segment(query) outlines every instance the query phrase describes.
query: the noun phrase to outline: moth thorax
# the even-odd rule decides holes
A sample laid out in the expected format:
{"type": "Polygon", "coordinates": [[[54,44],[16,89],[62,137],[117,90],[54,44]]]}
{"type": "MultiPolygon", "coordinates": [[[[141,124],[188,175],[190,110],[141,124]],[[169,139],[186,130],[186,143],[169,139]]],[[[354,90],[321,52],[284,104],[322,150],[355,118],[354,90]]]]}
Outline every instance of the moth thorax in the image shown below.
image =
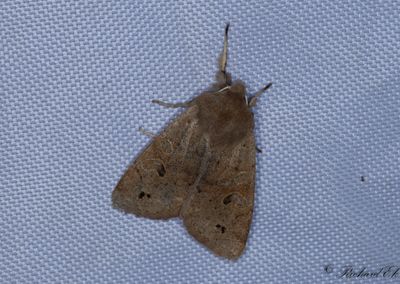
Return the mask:
{"type": "Polygon", "coordinates": [[[253,115],[249,107],[246,102],[245,95],[245,87],[241,84],[236,84],[225,91],[218,93],[205,93],[199,96],[195,101],[198,107],[198,120],[202,131],[210,137],[210,145],[216,147],[233,145],[239,143],[247,134],[252,132],[253,128],[253,115]]]}

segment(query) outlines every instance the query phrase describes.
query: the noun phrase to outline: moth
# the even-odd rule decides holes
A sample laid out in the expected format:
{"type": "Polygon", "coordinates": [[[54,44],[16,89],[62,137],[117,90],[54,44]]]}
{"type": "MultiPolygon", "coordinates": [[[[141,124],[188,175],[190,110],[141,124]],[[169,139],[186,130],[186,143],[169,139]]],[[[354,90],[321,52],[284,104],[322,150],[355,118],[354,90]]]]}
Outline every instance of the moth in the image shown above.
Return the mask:
{"type": "Polygon", "coordinates": [[[217,255],[231,259],[237,259],[242,253],[245,247],[252,218],[254,198],[256,148],[254,134],[254,122],[252,110],[260,95],[271,86],[271,83],[265,86],[252,97],[247,97],[244,83],[240,81],[232,81],[231,76],[226,70],[228,54],[228,36],[229,24],[226,24],[223,49],[219,59],[219,69],[216,75],[216,82],[207,90],[188,102],[180,103],[168,103],[153,99],[153,102],[166,107],[175,108],[181,107],[186,109],[158,135],[154,136],[151,142],[129,167],[118,183],[112,194],[113,207],[137,216],[155,219],[181,218],[188,232],[196,239],[217,255]]]}

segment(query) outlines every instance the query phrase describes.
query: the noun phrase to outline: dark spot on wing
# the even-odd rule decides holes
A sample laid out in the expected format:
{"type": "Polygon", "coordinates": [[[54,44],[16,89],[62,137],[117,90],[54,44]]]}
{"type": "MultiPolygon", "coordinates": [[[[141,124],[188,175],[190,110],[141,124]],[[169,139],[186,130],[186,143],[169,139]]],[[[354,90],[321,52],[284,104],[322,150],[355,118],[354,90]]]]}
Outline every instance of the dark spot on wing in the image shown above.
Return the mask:
{"type": "Polygon", "coordinates": [[[166,172],[165,168],[163,164],[160,164],[157,168],[157,172],[160,177],[163,177],[164,176],[166,172]]]}
{"type": "Polygon", "coordinates": [[[151,198],[151,195],[149,194],[144,193],[146,192],[141,191],[138,196],[139,199],[143,199],[146,195],[147,198],[151,198]]]}
{"type": "Polygon", "coordinates": [[[233,194],[231,194],[227,196],[223,199],[223,204],[226,205],[232,202],[232,200],[233,194]]]}
{"type": "Polygon", "coordinates": [[[219,224],[217,224],[216,227],[218,230],[219,228],[222,234],[226,231],[226,227],[223,226],[219,224]]]}

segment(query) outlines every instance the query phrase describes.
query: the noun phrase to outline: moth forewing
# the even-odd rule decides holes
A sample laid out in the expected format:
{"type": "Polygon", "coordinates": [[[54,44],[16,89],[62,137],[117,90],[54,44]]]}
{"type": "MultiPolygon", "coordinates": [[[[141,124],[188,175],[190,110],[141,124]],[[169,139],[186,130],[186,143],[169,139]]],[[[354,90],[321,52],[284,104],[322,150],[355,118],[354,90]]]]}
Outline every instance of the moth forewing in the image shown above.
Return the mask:
{"type": "Polygon", "coordinates": [[[196,239],[216,254],[231,259],[237,259],[242,253],[246,244],[252,218],[254,198],[255,174],[255,157],[256,149],[253,130],[254,124],[252,109],[257,99],[270,85],[266,86],[248,101],[244,84],[240,81],[232,82],[230,74],[226,72],[227,56],[227,39],[229,24],[225,30],[224,48],[219,61],[219,70],[216,77],[217,81],[211,88],[189,102],[173,104],[154,100],[154,102],[166,107],[186,107],[185,111],[172,121],[160,135],[154,137],[151,143],[137,158],[124,174],[112,194],[113,206],[127,213],[155,219],[165,219],[175,217],[181,217],[189,233],[196,239]]]}

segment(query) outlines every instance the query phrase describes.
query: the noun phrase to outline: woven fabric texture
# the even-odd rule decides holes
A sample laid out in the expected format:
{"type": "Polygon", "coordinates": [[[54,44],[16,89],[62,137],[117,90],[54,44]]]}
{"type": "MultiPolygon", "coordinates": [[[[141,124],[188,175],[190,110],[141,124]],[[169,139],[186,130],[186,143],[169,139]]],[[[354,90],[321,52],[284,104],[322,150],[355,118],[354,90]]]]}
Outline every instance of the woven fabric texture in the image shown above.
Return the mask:
{"type": "Polygon", "coordinates": [[[377,277],[356,275],[356,271],[373,272],[389,266],[400,267],[400,187],[400,81],[400,4],[395,1],[164,1],[21,1],[7,0],[0,3],[0,283],[350,283],[399,282],[400,276],[380,273],[377,277]],[[240,259],[234,262],[216,257],[187,234],[180,220],[154,221],[123,214],[111,208],[111,192],[128,165],[150,140],[138,131],[139,125],[152,132],[160,131],[179,111],[150,104],[151,98],[171,102],[185,101],[197,95],[214,81],[226,21],[231,23],[228,68],[234,78],[244,80],[251,95],[265,83],[273,82],[273,86],[258,102],[255,112],[257,146],[264,152],[257,155],[255,211],[246,251],[240,259]],[[341,276],[346,267],[352,267],[354,273],[341,276]]]}

